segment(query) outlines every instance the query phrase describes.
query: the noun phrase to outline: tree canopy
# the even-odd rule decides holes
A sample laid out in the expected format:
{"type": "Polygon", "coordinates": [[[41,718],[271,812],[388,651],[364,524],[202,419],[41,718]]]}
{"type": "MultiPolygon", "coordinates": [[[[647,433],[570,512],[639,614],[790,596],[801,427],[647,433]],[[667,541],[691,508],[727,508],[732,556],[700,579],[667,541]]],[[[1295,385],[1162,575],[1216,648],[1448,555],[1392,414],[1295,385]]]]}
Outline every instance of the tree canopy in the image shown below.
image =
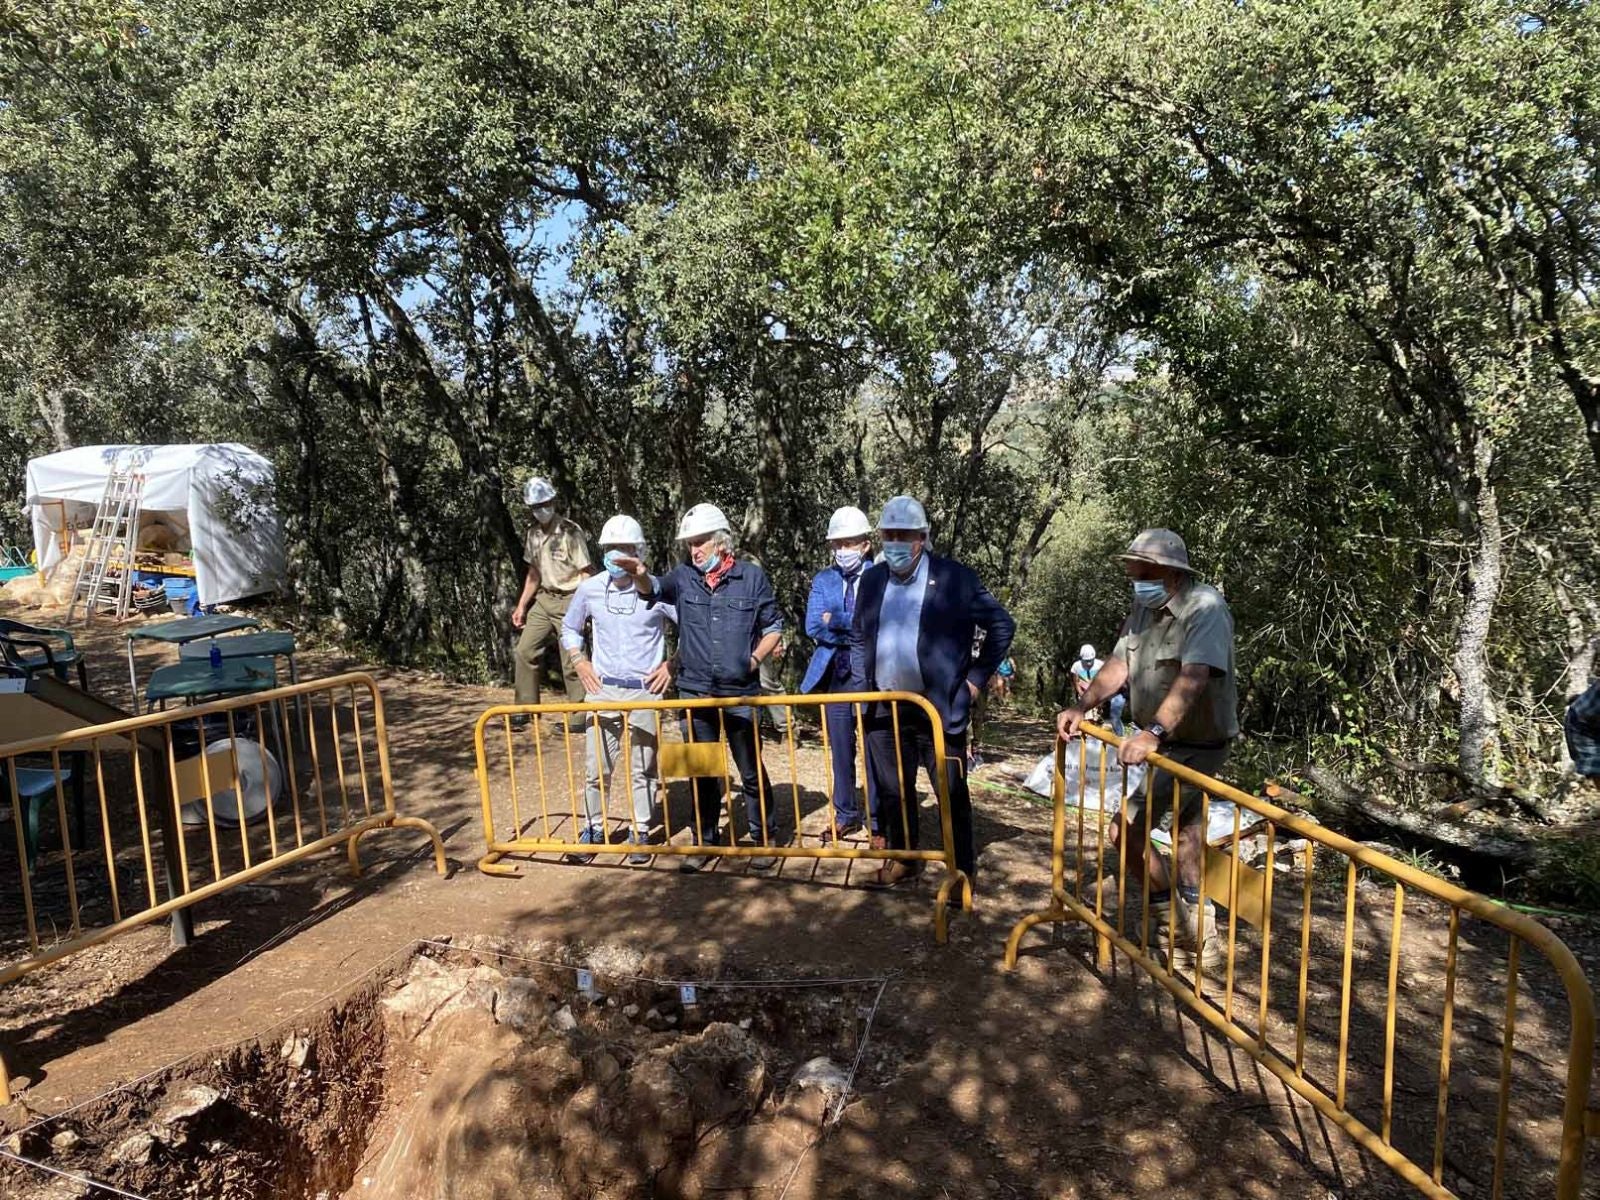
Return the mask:
{"type": "Polygon", "coordinates": [[[1246,727],[1267,766],[1318,755],[1403,793],[1444,762],[1470,787],[1562,785],[1561,703],[1589,680],[1600,630],[1596,143],[1600,15],[1587,3],[1400,0],[790,3],[452,0],[15,0],[0,7],[0,465],[17,481],[27,455],[86,441],[237,438],[275,458],[299,601],[309,617],[392,658],[491,674],[507,664],[506,618],[521,572],[519,484],[546,473],[587,529],[619,510],[639,517],[662,560],[680,511],[704,499],[727,507],[798,615],[832,508],[910,491],[927,499],[938,547],[969,560],[1024,618],[1016,658],[1036,702],[1059,701],[1079,642],[1110,643],[1127,598],[1110,554],[1143,525],[1173,526],[1236,609],[1246,727]]]}

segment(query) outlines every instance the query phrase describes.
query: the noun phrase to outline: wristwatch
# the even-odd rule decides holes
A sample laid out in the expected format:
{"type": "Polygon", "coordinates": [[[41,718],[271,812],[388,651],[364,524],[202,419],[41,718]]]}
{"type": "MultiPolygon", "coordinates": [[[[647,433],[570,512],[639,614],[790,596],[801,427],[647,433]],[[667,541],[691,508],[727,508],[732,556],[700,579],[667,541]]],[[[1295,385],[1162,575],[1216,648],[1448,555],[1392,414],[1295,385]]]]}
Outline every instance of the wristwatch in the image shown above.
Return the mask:
{"type": "Polygon", "coordinates": [[[1167,728],[1159,722],[1153,722],[1146,727],[1146,731],[1155,736],[1159,745],[1165,740],[1168,734],[1167,728]]]}

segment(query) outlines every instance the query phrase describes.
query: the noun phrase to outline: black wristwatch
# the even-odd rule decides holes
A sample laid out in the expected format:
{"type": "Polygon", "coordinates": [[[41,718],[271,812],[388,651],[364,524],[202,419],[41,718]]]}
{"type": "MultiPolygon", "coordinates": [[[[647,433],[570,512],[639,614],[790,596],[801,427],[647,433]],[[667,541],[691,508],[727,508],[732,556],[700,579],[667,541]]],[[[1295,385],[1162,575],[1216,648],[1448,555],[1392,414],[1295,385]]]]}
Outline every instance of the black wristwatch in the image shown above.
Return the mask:
{"type": "Polygon", "coordinates": [[[1168,732],[1165,726],[1158,722],[1153,722],[1146,727],[1146,731],[1154,735],[1159,745],[1166,739],[1168,732]]]}

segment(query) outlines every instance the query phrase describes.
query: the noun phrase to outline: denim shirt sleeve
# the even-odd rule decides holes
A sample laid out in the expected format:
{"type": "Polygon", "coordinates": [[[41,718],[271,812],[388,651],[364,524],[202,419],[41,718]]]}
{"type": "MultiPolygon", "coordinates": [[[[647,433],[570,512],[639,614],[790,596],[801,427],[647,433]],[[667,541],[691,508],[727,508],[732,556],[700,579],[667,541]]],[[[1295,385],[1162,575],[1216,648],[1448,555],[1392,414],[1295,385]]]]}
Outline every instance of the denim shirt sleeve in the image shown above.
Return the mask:
{"type": "Polygon", "coordinates": [[[756,629],[759,637],[783,630],[785,622],[769,579],[764,570],[757,572],[752,590],[752,598],[756,603],[756,629]]]}
{"type": "Polygon", "coordinates": [[[653,605],[657,603],[676,605],[681,584],[682,564],[660,575],[652,575],[653,592],[649,602],[653,605]]]}

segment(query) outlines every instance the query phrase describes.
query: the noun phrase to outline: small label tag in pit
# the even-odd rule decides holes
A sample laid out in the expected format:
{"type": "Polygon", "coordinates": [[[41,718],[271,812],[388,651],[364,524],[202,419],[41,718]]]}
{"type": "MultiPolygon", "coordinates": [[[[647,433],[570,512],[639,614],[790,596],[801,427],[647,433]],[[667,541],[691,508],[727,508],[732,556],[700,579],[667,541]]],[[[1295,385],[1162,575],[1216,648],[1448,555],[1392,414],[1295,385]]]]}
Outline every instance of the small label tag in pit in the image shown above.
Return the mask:
{"type": "Polygon", "coordinates": [[[679,989],[680,993],[680,1000],[684,1007],[690,1007],[695,1006],[698,1002],[697,989],[695,985],[691,984],[682,984],[679,989]]]}

